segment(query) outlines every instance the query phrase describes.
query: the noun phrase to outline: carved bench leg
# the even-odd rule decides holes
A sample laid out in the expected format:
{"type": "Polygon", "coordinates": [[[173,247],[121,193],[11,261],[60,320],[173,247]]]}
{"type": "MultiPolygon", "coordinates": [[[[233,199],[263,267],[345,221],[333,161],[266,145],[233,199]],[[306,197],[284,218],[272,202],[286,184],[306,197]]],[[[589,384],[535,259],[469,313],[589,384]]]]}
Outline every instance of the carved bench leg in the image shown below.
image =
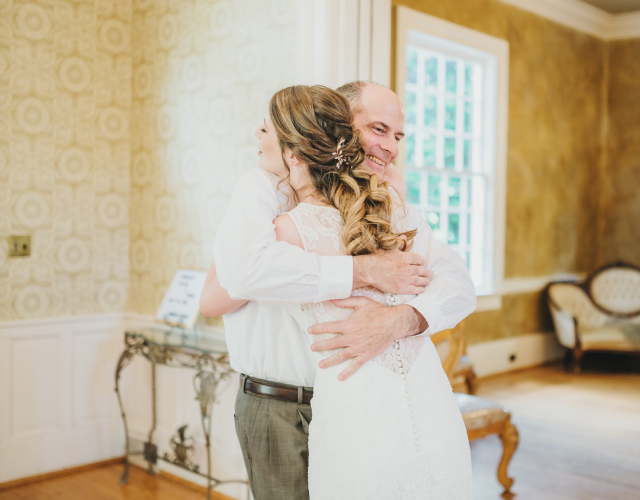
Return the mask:
{"type": "Polygon", "coordinates": [[[505,489],[503,494],[509,494],[514,481],[513,479],[508,476],[507,469],[511,459],[518,446],[519,438],[517,428],[508,420],[499,435],[503,446],[503,454],[498,467],[497,475],[499,481],[505,489]]]}
{"type": "Polygon", "coordinates": [[[466,383],[468,391],[468,394],[473,395],[476,393],[477,388],[477,384],[476,375],[472,368],[466,376],[466,383]]]}

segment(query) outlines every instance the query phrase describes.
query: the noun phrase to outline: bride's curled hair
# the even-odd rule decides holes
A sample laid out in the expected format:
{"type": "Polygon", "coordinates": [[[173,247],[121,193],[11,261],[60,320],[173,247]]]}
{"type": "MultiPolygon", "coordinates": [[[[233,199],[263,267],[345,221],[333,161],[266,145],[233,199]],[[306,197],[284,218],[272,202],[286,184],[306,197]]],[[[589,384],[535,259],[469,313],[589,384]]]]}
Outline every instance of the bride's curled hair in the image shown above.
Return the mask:
{"type": "Polygon", "coordinates": [[[338,209],[345,224],[343,236],[345,246],[349,255],[369,254],[379,250],[409,249],[416,231],[405,232],[407,243],[391,230],[391,216],[394,203],[385,183],[379,183],[376,174],[371,174],[364,168],[365,152],[360,141],[360,133],[354,126],[350,105],[346,98],[337,92],[323,86],[289,86],[276,93],[270,101],[269,111],[283,154],[287,147],[297,159],[308,166],[311,182],[320,199],[338,209]],[[338,168],[338,145],[343,140],[340,150],[344,160],[338,168]]]}

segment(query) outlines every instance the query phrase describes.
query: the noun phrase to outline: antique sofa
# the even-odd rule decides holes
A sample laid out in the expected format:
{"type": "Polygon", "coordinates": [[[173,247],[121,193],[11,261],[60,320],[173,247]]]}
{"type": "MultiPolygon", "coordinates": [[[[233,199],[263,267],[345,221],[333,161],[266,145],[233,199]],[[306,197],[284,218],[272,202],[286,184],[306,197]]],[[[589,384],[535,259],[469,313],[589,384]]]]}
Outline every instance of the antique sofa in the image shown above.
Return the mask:
{"type": "Polygon", "coordinates": [[[623,262],[618,262],[602,267],[582,282],[553,282],[546,287],[546,295],[558,341],[573,353],[573,366],[576,373],[580,373],[580,362],[584,353],[592,351],[630,353],[640,353],[640,268],[623,262]]]}

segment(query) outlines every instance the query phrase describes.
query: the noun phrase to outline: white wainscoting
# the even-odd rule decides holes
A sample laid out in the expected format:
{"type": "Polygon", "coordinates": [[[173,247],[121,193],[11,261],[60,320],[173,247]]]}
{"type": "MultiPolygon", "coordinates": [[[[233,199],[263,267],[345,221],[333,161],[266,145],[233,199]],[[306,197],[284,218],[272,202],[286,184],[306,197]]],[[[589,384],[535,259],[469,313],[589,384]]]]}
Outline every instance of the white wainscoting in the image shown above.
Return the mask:
{"type": "Polygon", "coordinates": [[[93,316],[27,321],[0,322],[0,482],[62,469],[112,458],[123,454],[124,439],[114,391],[114,370],[120,345],[123,322],[122,313],[93,316]]]}
{"type": "Polygon", "coordinates": [[[562,348],[553,333],[543,332],[527,334],[469,345],[467,349],[468,356],[472,361],[477,375],[481,377],[544,364],[562,359],[566,349],[562,348]],[[510,356],[514,356],[513,361],[510,356]]]}
{"type": "MultiPolygon", "coordinates": [[[[124,455],[124,432],[114,388],[116,363],[123,348],[123,333],[126,328],[144,325],[154,320],[149,316],[121,313],[95,316],[7,322],[0,323],[0,483],[117,457],[124,455]]],[[[196,438],[198,450],[193,460],[205,468],[204,442],[198,406],[192,384],[193,370],[159,367],[157,372],[158,422],[154,438],[161,454],[169,450],[169,441],[180,425],[189,424],[188,433],[196,438]]],[[[220,402],[215,405],[212,426],[212,473],[221,479],[246,479],[246,474],[234,427],[233,412],[238,379],[235,375],[221,395],[220,402]]],[[[123,398],[132,436],[141,441],[147,441],[151,420],[150,365],[145,359],[137,357],[122,373],[123,398]]],[[[246,498],[246,488],[241,485],[229,485],[218,490],[235,498],[246,498]]],[[[160,462],[160,468],[203,485],[193,475],[160,462]]],[[[209,328],[203,334],[224,335],[221,329],[209,328]]]]}

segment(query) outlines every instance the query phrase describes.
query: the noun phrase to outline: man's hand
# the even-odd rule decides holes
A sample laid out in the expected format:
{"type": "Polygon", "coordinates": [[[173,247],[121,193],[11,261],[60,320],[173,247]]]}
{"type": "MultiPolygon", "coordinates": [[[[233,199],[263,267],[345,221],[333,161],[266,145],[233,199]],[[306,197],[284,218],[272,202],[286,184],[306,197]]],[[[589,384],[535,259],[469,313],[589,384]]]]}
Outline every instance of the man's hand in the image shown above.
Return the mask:
{"type": "Polygon", "coordinates": [[[345,299],[332,301],[336,306],[344,308],[356,308],[355,313],[348,319],[341,321],[322,323],[311,326],[307,333],[314,334],[331,333],[339,336],[313,343],[311,347],[312,351],[342,350],[323,360],[319,364],[319,368],[327,368],[341,363],[349,359],[354,358],[346,369],[340,373],[338,379],[344,381],[356,371],[367,361],[382,353],[397,339],[421,333],[428,328],[428,324],[421,314],[409,305],[386,306],[365,297],[352,297],[345,299]]]}
{"type": "Polygon", "coordinates": [[[412,294],[416,295],[424,292],[425,288],[429,283],[429,272],[424,258],[417,254],[396,250],[388,251],[380,250],[375,254],[357,256],[353,258],[354,274],[353,289],[361,288],[365,286],[372,286],[384,292],[398,294],[412,294]]]}

